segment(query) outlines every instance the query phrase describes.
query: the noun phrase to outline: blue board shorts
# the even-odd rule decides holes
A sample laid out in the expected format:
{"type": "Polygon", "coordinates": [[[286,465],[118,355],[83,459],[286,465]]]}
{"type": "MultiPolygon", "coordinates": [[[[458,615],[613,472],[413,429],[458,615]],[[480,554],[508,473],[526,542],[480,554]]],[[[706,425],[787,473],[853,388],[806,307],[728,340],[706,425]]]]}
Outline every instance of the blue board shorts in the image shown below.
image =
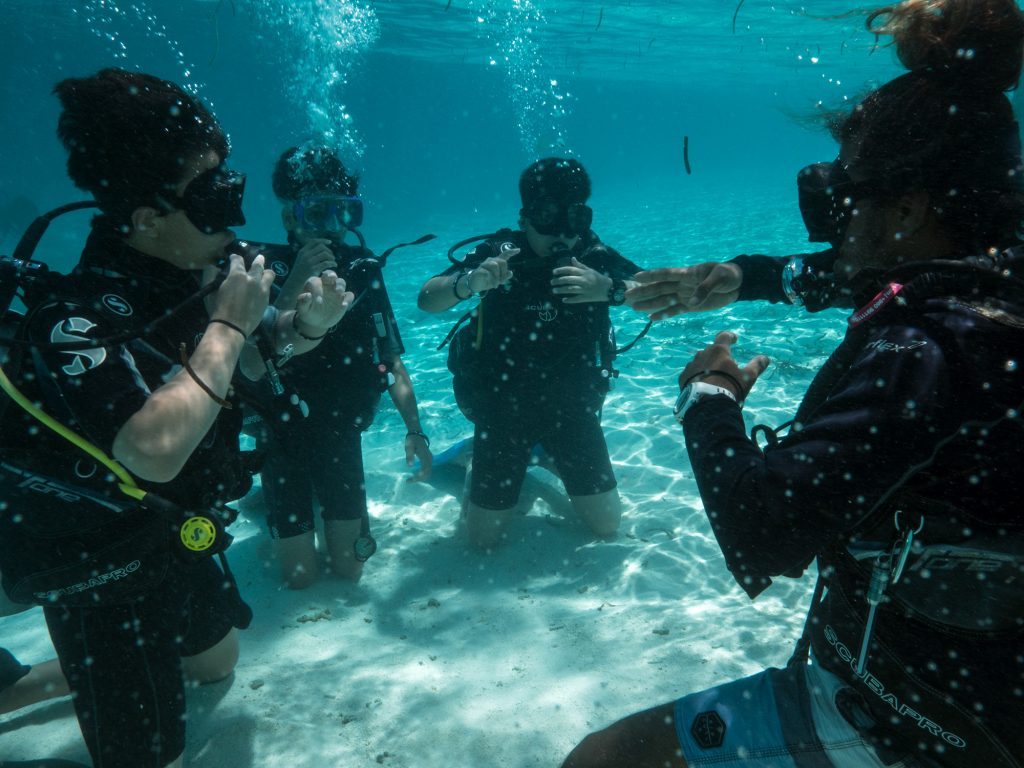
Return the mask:
{"type": "Polygon", "coordinates": [[[687,766],[691,768],[925,768],[931,765],[909,756],[881,756],[840,713],[842,700],[851,690],[842,680],[818,665],[811,663],[779,669],[772,668],[756,675],[683,697],[675,702],[674,709],[676,731],[687,766]]]}

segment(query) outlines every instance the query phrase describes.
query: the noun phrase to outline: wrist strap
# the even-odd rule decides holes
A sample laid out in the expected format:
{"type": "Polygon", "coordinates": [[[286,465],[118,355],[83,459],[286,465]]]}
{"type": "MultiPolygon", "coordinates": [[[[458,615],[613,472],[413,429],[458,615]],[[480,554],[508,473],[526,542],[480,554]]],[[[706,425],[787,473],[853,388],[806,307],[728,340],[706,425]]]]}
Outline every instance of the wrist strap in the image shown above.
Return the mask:
{"type": "Polygon", "coordinates": [[[430,440],[428,436],[423,432],[414,430],[407,431],[406,437],[416,436],[422,438],[425,442],[428,448],[430,447],[430,440]]]}
{"type": "Polygon", "coordinates": [[[179,344],[179,351],[180,361],[183,367],[198,386],[215,402],[220,406],[227,409],[233,409],[232,403],[216,394],[205,382],[201,380],[190,364],[185,343],[179,344]]]}
{"type": "Polygon", "coordinates": [[[721,370],[713,369],[706,369],[689,377],[682,385],[684,387],[696,379],[712,375],[721,377],[725,379],[735,386],[737,391],[735,394],[738,403],[742,405],[744,398],[744,389],[741,383],[736,377],[729,373],[721,370]]]}
{"type": "Polygon", "coordinates": [[[473,292],[471,288],[468,296],[460,296],[458,288],[460,280],[468,276],[469,273],[465,271],[460,271],[457,275],[455,280],[452,286],[454,295],[458,301],[463,301],[473,297],[473,292]]]}
{"type": "Polygon", "coordinates": [[[298,316],[297,311],[293,314],[292,325],[293,329],[296,333],[298,335],[304,339],[311,341],[318,341],[323,339],[327,335],[328,331],[325,331],[322,335],[313,337],[307,335],[300,330],[298,326],[298,316]]]}
{"type": "Polygon", "coordinates": [[[248,340],[248,336],[242,328],[231,322],[223,319],[213,318],[208,321],[208,325],[218,323],[226,326],[236,331],[242,335],[243,339],[248,340]]]}

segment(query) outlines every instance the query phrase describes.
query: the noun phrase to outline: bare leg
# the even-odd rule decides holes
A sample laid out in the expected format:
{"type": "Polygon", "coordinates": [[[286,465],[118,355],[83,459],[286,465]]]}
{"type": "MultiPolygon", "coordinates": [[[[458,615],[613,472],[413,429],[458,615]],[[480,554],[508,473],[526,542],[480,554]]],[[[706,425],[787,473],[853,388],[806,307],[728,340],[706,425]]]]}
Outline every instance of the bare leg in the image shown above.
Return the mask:
{"type": "Polygon", "coordinates": [[[570,754],[561,768],[686,768],[675,729],[673,712],[675,704],[667,704],[629,716],[605,729],[588,735],[570,754]]]}
{"type": "Polygon", "coordinates": [[[207,650],[193,656],[182,658],[184,674],[187,680],[200,684],[216,682],[227,678],[233,671],[239,656],[238,630],[232,627],[228,633],[215,645],[207,650]]]}
{"type": "Polygon", "coordinates": [[[326,520],[324,524],[326,545],[332,571],[341,578],[355,582],[359,581],[363,571],[364,563],[355,558],[354,545],[362,531],[362,519],[354,520],[326,520]]]}
{"type": "Polygon", "coordinates": [[[319,570],[315,542],[315,534],[313,530],[296,536],[274,540],[275,556],[278,562],[282,579],[287,586],[292,589],[303,589],[308,587],[316,580],[319,570]]]}
{"type": "Polygon", "coordinates": [[[67,695],[71,692],[56,658],[39,664],[32,665],[30,672],[8,688],[0,692],[0,715],[43,701],[67,695]]]}
{"type": "Polygon", "coordinates": [[[603,538],[611,538],[617,530],[621,520],[622,511],[621,502],[617,489],[613,489],[603,493],[584,496],[571,496],[570,499],[576,512],[589,526],[596,535],[603,538]]]}
{"type": "Polygon", "coordinates": [[[504,538],[506,530],[516,512],[515,508],[499,510],[486,509],[477,505],[470,501],[467,506],[466,522],[470,543],[475,547],[481,549],[489,549],[494,547],[504,538]]]}

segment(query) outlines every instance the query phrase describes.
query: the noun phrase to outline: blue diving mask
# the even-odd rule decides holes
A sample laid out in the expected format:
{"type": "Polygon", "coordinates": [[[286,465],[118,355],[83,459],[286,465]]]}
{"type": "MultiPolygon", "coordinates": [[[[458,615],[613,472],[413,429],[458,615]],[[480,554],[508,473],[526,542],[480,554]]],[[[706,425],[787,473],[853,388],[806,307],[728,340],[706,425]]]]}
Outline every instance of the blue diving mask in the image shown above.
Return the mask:
{"type": "Polygon", "coordinates": [[[331,194],[306,196],[292,206],[292,210],[299,226],[305,230],[319,232],[341,232],[359,227],[363,220],[363,202],[361,197],[331,194]]]}

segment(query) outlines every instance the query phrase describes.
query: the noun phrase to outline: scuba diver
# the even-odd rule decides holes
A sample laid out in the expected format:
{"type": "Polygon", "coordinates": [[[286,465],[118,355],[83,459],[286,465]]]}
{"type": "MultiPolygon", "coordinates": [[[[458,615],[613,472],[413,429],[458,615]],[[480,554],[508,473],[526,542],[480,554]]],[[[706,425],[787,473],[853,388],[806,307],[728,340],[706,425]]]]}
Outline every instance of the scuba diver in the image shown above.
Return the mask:
{"type": "Polygon", "coordinates": [[[480,302],[451,336],[448,362],[458,406],[474,426],[472,469],[466,518],[470,542],[478,548],[491,548],[502,539],[514,513],[533,448],[539,443],[556,468],[575,511],[599,537],[613,536],[621,519],[621,505],[599,415],[615,371],[612,366],[616,350],[608,307],[620,305],[638,267],[602,242],[591,230],[590,179],[583,166],[575,159],[545,158],[525,168],[518,183],[521,199],[519,230],[508,229],[459,243],[449,253],[454,265],[425,282],[417,301],[421,310],[437,313],[479,296],[480,302]],[[467,242],[484,240],[460,263],[451,254],[467,242]]]}
{"type": "Polygon", "coordinates": [[[338,270],[356,296],[350,312],[314,353],[288,363],[280,371],[283,384],[305,402],[311,418],[282,418],[273,411],[277,400],[265,392],[258,410],[264,425],[256,432],[265,455],[262,484],[270,530],[283,581],[296,590],[311,585],[319,572],[315,542],[314,497],[320,504],[331,571],[355,582],[375,549],[369,523],[362,452],[362,433],[371,426],[383,392],[387,390],[406,426],[403,448],[407,463],[420,462],[414,481],[429,477],[432,459],[430,441],[421,424],[413,383],[401,357],[404,348],[381,271],[394,247],[377,257],[367,248],[359,230],[363,217],[363,202],[358,194],[358,178],[348,172],[333,149],[310,142],[284,151],[276,163],[271,184],[282,205],[282,221],[288,235],[288,245],[260,245],[270,269],[285,280],[274,303],[282,307],[293,304],[306,280],[328,270],[338,270]]]}
{"type": "Polygon", "coordinates": [[[584,739],[563,764],[567,768],[686,766],[912,766],[916,768],[1018,768],[1024,764],[1024,519],[1020,507],[1024,340],[1024,255],[1018,235],[1024,214],[1024,181],[1019,130],[1005,92],[1018,84],[1024,51],[1024,16],[1013,0],[936,0],[930,3],[904,2],[877,10],[867,18],[870,32],[892,35],[907,73],[874,90],[834,130],[841,152],[829,175],[830,214],[837,232],[835,281],[855,306],[845,338],[813,380],[787,436],[771,434],[765,448],[746,436],[741,408],[769,361],[758,355],[741,367],[731,356],[736,335],[723,331],[683,369],[676,409],[703,504],[728,566],[740,586],[754,599],[779,575],[798,577],[816,557],[819,578],[802,636],[789,664],[634,714],[584,739]]]}
{"type": "Polygon", "coordinates": [[[268,307],[273,274],[258,254],[247,263],[233,248],[232,226],[241,225],[244,176],[226,168],[228,139],[210,111],[176,84],[137,72],[106,68],[94,76],[62,80],[54,89],[62,104],[57,133],[68,152],[68,173],[75,185],[93,195],[99,209],[78,264],[70,275],[55,275],[30,256],[49,219],[77,203],[39,218],[2,268],[4,352],[0,380],[0,563],[5,591],[14,602],[40,604],[73,700],[81,731],[96,768],[156,768],[182,765],[186,725],[185,678],[202,684],[229,676],[238,657],[238,629],[247,627],[252,613],[240,596],[223,552],[231,538],[224,530],[234,511],[225,505],[248,492],[256,466],[239,451],[240,409],[230,385],[237,369],[254,379],[269,369],[261,345],[278,355],[306,353],[341,319],[353,298],[333,271],[311,279],[288,312],[268,307]],[[22,317],[6,309],[18,288],[27,310],[22,317]]]}

